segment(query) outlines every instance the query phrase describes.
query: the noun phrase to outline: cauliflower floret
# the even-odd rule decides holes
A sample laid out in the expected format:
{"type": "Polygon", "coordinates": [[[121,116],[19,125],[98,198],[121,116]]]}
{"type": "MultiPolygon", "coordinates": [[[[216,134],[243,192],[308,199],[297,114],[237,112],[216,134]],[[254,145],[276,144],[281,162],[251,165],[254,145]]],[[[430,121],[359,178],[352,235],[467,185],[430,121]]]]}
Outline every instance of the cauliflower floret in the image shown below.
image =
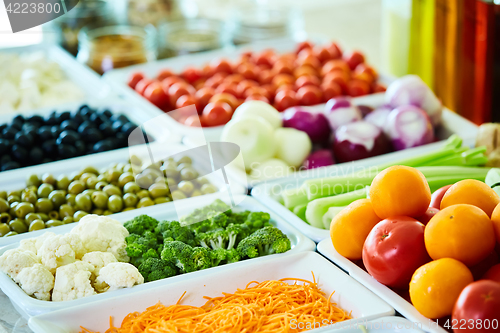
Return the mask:
{"type": "Polygon", "coordinates": [[[136,267],[127,263],[117,262],[115,263],[111,263],[102,268],[96,280],[95,287],[98,292],[113,291],[122,288],[127,288],[144,283],[144,279],[136,267]]]}
{"type": "Polygon", "coordinates": [[[95,252],[90,252],[85,254],[82,258],[82,261],[93,265],[94,267],[92,279],[93,280],[98,276],[101,269],[110,263],[117,262],[117,260],[113,254],[108,252],[104,252],[94,251],[95,252]]]}
{"type": "Polygon", "coordinates": [[[70,233],[79,235],[88,253],[89,252],[97,251],[104,252],[109,252],[113,254],[118,261],[124,262],[128,262],[129,258],[126,252],[126,243],[125,239],[129,234],[126,228],[119,222],[106,216],[100,216],[92,214],[85,216],[79,221],[77,226],[70,233]]]}
{"type": "Polygon", "coordinates": [[[42,246],[46,239],[48,239],[54,236],[56,236],[56,234],[52,232],[45,232],[45,233],[37,237],[26,239],[21,240],[19,248],[23,249],[27,251],[30,251],[36,254],[38,254],[38,252],[42,246]]]}
{"type": "Polygon", "coordinates": [[[22,269],[18,276],[19,283],[22,289],[29,295],[41,300],[50,301],[50,292],[54,286],[54,277],[52,273],[43,265],[38,263],[32,266],[22,269]]]}
{"type": "Polygon", "coordinates": [[[24,269],[32,266],[40,262],[38,257],[34,253],[29,251],[25,251],[21,249],[12,249],[8,250],[0,256],[0,270],[10,276],[15,282],[19,282],[18,278],[18,274],[24,269]]]}
{"type": "Polygon", "coordinates": [[[77,299],[94,295],[96,293],[90,282],[91,273],[94,269],[94,266],[88,263],[80,261],[75,262],[58,268],[56,269],[54,289],[52,295],[52,301],[65,301],[77,299]]]}
{"type": "Polygon", "coordinates": [[[58,267],[66,265],[75,262],[75,260],[82,258],[86,251],[78,235],[72,234],[66,234],[64,235],[56,235],[45,240],[38,252],[38,254],[41,258],[42,263],[54,274],[58,267]]]}

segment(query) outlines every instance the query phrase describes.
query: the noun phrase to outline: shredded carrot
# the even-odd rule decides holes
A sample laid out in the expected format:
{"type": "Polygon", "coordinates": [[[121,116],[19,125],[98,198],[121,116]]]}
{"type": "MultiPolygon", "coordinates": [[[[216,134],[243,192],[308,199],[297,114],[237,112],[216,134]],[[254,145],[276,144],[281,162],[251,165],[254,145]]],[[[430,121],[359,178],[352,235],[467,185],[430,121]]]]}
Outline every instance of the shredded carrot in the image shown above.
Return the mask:
{"type": "MultiPolygon", "coordinates": [[[[153,333],[176,332],[292,332],[298,332],[342,321],[351,319],[351,315],[330,301],[333,293],[327,298],[325,293],[320,290],[313,273],[313,282],[304,279],[288,278],[260,282],[252,281],[243,289],[238,289],[234,294],[224,293],[219,297],[205,297],[208,301],[201,307],[180,304],[186,292],[182,294],[176,304],[168,306],[159,303],[148,308],[142,313],[134,312],[126,316],[123,320],[120,328],[114,327],[110,316],[110,328],[104,333],[153,333]],[[293,284],[285,283],[292,280],[293,284]]],[[[81,333],[97,333],[82,327],[81,333]]]]}

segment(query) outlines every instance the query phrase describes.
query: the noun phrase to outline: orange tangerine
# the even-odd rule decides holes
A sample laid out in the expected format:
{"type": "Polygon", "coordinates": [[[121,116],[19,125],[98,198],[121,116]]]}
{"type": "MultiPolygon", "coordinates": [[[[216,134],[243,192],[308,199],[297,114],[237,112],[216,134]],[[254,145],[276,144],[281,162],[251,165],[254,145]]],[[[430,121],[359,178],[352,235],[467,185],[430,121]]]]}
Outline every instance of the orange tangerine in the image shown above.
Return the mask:
{"type": "Polygon", "coordinates": [[[486,184],[484,182],[472,179],[466,179],[456,183],[449,188],[444,195],[441,202],[440,209],[442,209],[455,204],[468,204],[476,206],[480,208],[490,217],[494,209],[500,202],[500,196],[491,188],[486,184]]]}

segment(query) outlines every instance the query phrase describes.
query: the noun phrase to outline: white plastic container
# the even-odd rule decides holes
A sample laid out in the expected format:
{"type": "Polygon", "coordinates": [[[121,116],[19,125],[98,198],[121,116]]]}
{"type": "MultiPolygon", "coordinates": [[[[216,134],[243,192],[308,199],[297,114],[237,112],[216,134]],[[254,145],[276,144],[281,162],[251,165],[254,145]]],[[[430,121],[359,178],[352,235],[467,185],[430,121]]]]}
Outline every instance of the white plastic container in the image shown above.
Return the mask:
{"type": "MultiPolygon", "coordinates": [[[[148,283],[131,288],[108,292],[71,301],[53,302],[37,300],[29,296],[9,277],[5,273],[0,273],[0,288],[10,299],[15,309],[25,318],[60,309],[70,308],[94,302],[103,301],[107,299],[116,299],[121,295],[126,297],[128,304],[133,294],[140,294],[134,297],[142,298],[151,288],[164,286],[167,290],[181,290],[169,286],[175,282],[191,280],[197,276],[203,279],[210,274],[219,270],[223,271],[236,265],[244,266],[256,260],[258,266],[260,261],[269,258],[258,258],[245,261],[187,274],[148,283]]],[[[265,211],[270,213],[274,225],[281,229],[290,239],[292,247],[290,253],[315,250],[315,244],[283,219],[262,205],[250,196],[238,195],[232,198],[239,203],[235,210],[265,211]]],[[[123,223],[138,215],[145,214],[161,220],[178,220],[178,207],[172,203],[166,203],[113,215],[115,219],[123,223]]],[[[191,211],[205,206],[213,202],[219,196],[215,193],[208,195],[178,201],[191,211]]],[[[77,223],[51,228],[50,231],[60,234],[68,233],[77,223]]],[[[0,248],[0,256],[6,251],[18,247],[19,242],[0,248]]],[[[275,255],[277,257],[290,255],[288,253],[275,255]]],[[[100,311],[94,311],[91,316],[95,316],[100,311]]],[[[231,200],[223,200],[227,203],[231,205],[231,200]]],[[[309,274],[310,270],[305,270],[303,274],[309,274]]],[[[383,315],[391,314],[388,309],[383,315]]]]}
{"type": "MultiPolygon", "coordinates": [[[[394,310],[382,300],[377,297],[317,253],[311,252],[301,252],[265,257],[250,261],[238,263],[191,274],[191,278],[172,277],[169,284],[159,282],[146,284],[140,293],[135,293],[75,307],[35,317],[30,319],[29,325],[36,333],[49,332],[53,333],[72,332],[78,331],[80,325],[94,331],[104,332],[109,326],[109,317],[113,316],[115,325],[119,325],[124,317],[128,313],[136,311],[142,311],[160,301],[165,305],[176,303],[184,291],[188,291],[182,303],[201,307],[206,301],[201,297],[206,296],[219,296],[223,292],[234,292],[238,288],[244,288],[248,282],[253,281],[275,280],[287,277],[312,280],[311,270],[319,283],[321,289],[328,295],[335,291],[332,300],[345,310],[352,311],[353,321],[370,320],[394,314],[394,310]]],[[[343,325],[349,325],[349,321],[344,321],[343,325]]]]}
{"type": "MultiPolygon", "coordinates": [[[[247,189],[239,182],[229,176],[226,179],[220,170],[213,172],[211,168],[210,161],[206,160],[195,151],[189,149],[182,144],[159,142],[146,145],[133,146],[130,148],[126,148],[59,161],[0,173],[0,189],[7,191],[21,189],[25,187],[26,178],[31,174],[41,175],[45,173],[50,173],[56,178],[62,174],[67,175],[78,171],[87,166],[93,166],[99,168],[106,167],[113,163],[126,163],[132,154],[141,158],[146,165],[151,156],[156,157],[156,161],[178,154],[188,155],[193,161],[193,167],[208,180],[219,189],[220,195],[229,198],[232,196],[247,193],[247,189]]],[[[42,234],[45,230],[40,230],[7,237],[0,237],[0,247],[19,241],[25,238],[30,238],[42,234]]],[[[141,208],[130,212],[132,216],[139,215],[146,208],[141,208]]],[[[66,226],[51,228],[51,231],[57,230],[66,226]]],[[[174,205],[179,205],[182,200],[176,200],[174,205]]]]}
{"type": "Polygon", "coordinates": [[[348,273],[353,278],[390,304],[399,313],[408,319],[413,323],[418,323],[425,332],[440,333],[444,333],[447,331],[439,326],[432,320],[419,313],[414,306],[389,288],[379,282],[371,276],[364,270],[346,258],[340,255],[334,248],[330,239],[325,239],[318,244],[317,251],[323,255],[348,273]]]}

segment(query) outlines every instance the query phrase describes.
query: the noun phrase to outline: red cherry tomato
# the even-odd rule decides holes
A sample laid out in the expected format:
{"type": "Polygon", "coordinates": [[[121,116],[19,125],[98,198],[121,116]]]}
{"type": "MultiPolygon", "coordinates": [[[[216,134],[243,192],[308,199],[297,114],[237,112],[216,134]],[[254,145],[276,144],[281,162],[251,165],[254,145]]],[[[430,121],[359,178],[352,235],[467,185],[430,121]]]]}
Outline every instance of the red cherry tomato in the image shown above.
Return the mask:
{"type": "Polygon", "coordinates": [[[272,81],[272,84],[277,87],[288,84],[293,85],[295,81],[295,79],[292,75],[283,73],[275,76],[272,81]]]}
{"type": "Polygon", "coordinates": [[[205,64],[201,70],[203,76],[208,78],[214,75],[215,74],[213,70],[211,65],[210,64],[205,64]]]}
{"type": "Polygon", "coordinates": [[[482,279],[495,281],[496,282],[500,283],[500,264],[497,264],[493,266],[483,275],[482,279]]]}
{"type": "Polygon", "coordinates": [[[215,89],[222,83],[225,78],[225,76],[220,73],[218,73],[213,76],[207,79],[206,83],[205,81],[205,86],[215,89]]]}
{"type": "Polygon", "coordinates": [[[167,78],[175,75],[170,69],[162,69],[158,74],[157,79],[160,81],[162,81],[167,78]]]}
{"type": "Polygon", "coordinates": [[[342,89],[343,93],[347,92],[347,83],[349,82],[350,78],[349,74],[345,72],[339,71],[335,71],[328,73],[323,79],[322,83],[325,84],[333,82],[337,83],[342,89]]]}
{"type": "Polygon", "coordinates": [[[209,102],[209,101],[213,96],[215,94],[215,90],[212,88],[208,87],[204,87],[200,89],[195,93],[196,102],[198,113],[201,113],[204,108],[209,102]]]}
{"type": "Polygon", "coordinates": [[[386,91],[386,87],[383,85],[379,83],[375,82],[372,86],[372,92],[375,93],[379,93],[384,92],[386,91]]]}
{"type": "Polygon", "coordinates": [[[283,53],[278,56],[277,55],[276,61],[280,61],[285,62],[289,64],[293,65],[293,64],[297,58],[297,55],[294,53],[283,53]]]}
{"type": "Polygon", "coordinates": [[[295,84],[296,87],[299,88],[310,85],[317,86],[319,86],[321,82],[320,81],[316,76],[301,76],[296,79],[295,84]]]}
{"type": "Polygon", "coordinates": [[[425,225],[427,225],[431,218],[435,215],[441,210],[438,209],[433,207],[429,207],[425,213],[421,216],[417,218],[416,219],[420,222],[425,225]]]}
{"type": "Polygon", "coordinates": [[[351,70],[353,70],[360,64],[364,63],[365,61],[364,55],[360,52],[358,51],[354,51],[346,55],[344,55],[344,59],[347,63],[349,66],[351,70]]]}
{"type": "Polygon", "coordinates": [[[296,95],[300,105],[306,105],[306,106],[319,104],[322,100],[322,91],[319,87],[311,85],[309,85],[298,89],[297,91],[297,95],[296,95]]]}
{"type": "Polygon", "coordinates": [[[226,103],[234,110],[239,106],[239,102],[237,98],[234,95],[226,93],[216,93],[209,101],[209,103],[221,102],[225,102],[226,103]]]}
{"type": "Polygon", "coordinates": [[[498,331],[498,323],[500,323],[500,284],[496,282],[487,280],[481,280],[472,283],[463,289],[454,307],[452,315],[451,325],[456,327],[452,330],[456,333],[463,332],[464,327],[468,332],[477,333],[485,333],[498,331]],[[462,325],[462,330],[459,329],[462,325]]]}
{"type": "Polygon", "coordinates": [[[431,198],[430,207],[440,209],[440,205],[443,197],[446,192],[452,185],[447,185],[440,188],[433,193],[432,194],[431,198]]]}
{"type": "Polygon", "coordinates": [[[299,66],[294,70],[293,74],[295,78],[298,78],[302,76],[318,76],[318,74],[317,70],[310,66],[299,66]]]}
{"type": "Polygon", "coordinates": [[[268,96],[273,97],[275,95],[276,91],[275,87],[271,84],[265,84],[261,86],[263,87],[262,88],[266,89],[268,93],[268,96]]]}
{"type": "Polygon", "coordinates": [[[194,115],[190,115],[192,116],[187,117],[184,122],[184,125],[192,127],[201,127],[205,125],[202,122],[202,117],[194,115]]]}
{"type": "Polygon", "coordinates": [[[254,56],[254,61],[256,65],[261,66],[265,66],[266,68],[270,68],[272,67],[274,63],[275,53],[273,50],[264,50],[264,51],[254,56]]]}
{"type": "Polygon", "coordinates": [[[293,72],[293,63],[286,61],[285,61],[280,60],[276,61],[272,69],[272,71],[274,75],[283,74],[292,74],[293,72]]]}
{"type": "Polygon", "coordinates": [[[144,97],[148,99],[151,103],[155,105],[161,109],[167,108],[169,101],[168,97],[165,93],[160,82],[156,81],[147,86],[147,87],[144,92],[144,97]]]}
{"type": "Polygon", "coordinates": [[[187,95],[193,95],[197,92],[196,91],[192,86],[186,83],[182,82],[177,82],[179,83],[175,83],[171,86],[170,87],[168,91],[168,97],[169,95],[171,105],[176,105],[177,100],[180,96],[187,95]]]}
{"type": "Polygon", "coordinates": [[[338,44],[334,42],[332,42],[326,46],[329,48],[332,55],[332,59],[338,59],[342,57],[342,51],[338,44]]]}
{"type": "Polygon", "coordinates": [[[141,80],[135,85],[135,89],[139,94],[143,95],[146,89],[153,81],[149,79],[145,78],[141,80]]]}
{"type": "Polygon", "coordinates": [[[171,86],[176,83],[182,82],[185,83],[185,81],[181,78],[177,76],[171,76],[161,81],[161,83],[165,93],[168,95],[168,91],[171,86]]]}
{"type": "Polygon", "coordinates": [[[339,59],[335,60],[331,60],[327,62],[322,66],[321,71],[322,75],[325,76],[330,72],[339,71],[345,72],[349,74],[351,71],[348,64],[343,60],[339,59]]]}
{"type": "Polygon", "coordinates": [[[365,81],[357,79],[353,79],[348,82],[347,87],[347,93],[349,96],[356,97],[366,95],[370,93],[370,85],[365,81]]]}
{"type": "Polygon", "coordinates": [[[214,60],[212,63],[212,69],[214,73],[219,73],[224,72],[222,73],[232,74],[233,72],[232,66],[227,59],[219,59],[218,60],[214,60]]]}
{"type": "Polygon", "coordinates": [[[226,124],[230,120],[232,116],[233,111],[230,105],[224,102],[219,101],[217,102],[210,103],[204,108],[202,116],[203,121],[206,126],[217,126],[226,124]]]}
{"type": "Polygon", "coordinates": [[[238,96],[237,84],[233,83],[229,84],[223,83],[219,85],[215,90],[216,93],[227,93],[236,96],[238,96]]]}
{"type": "Polygon", "coordinates": [[[316,46],[313,48],[314,54],[321,63],[324,63],[330,60],[332,60],[334,55],[332,54],[333,50],[328,46],[318,46],[320,45],[316,46]]]}
{"type": "Polygon", "coordinates": [[[181,77],[182,77],[188,82],[192,84],[198,80],[202,78],[202,73],[200,69],[193,67],[188,67],[182,72],[181,77]]]}
{"type": "Polygon", "coordinates": [[[297,44],[296,53],[299,54],[302,50],[307,49],[311,49],[313,48],[313,44],[312,43],[308,41],[304,41],[297,44]]]}
{"type": "Polygon", "coordinates": [[[257,68],[254,64],[248,63],[241,63],[236,69],[237,72],[242,75],[245,79],[252,80],[256,80],[257,78],[257,68]]]}
{"type": "Polygon", "coordinates": [[[234,74],[233,74],[226,76],[222,82],[222,83],[233,84],[238,84],[244,80],[245,80],[245,77],[238,73],[234,74]]]}
{"type": "Polygon", "coordinates": [[[269,99],[270,94],[268,93],[267,89],[264,88],[260,86],[254,86],[247,88],[242,96],[242,97],[246,97],[245,98],[251,95],[260,95],[264,96],[269,99]]]}
{"type": "Polygon", "coordinates": [[[240,82],[237,87],[237,96],[240,97],[244,97],[245,95],[245,91],[250,88],[258,86],[258,83],[252,80],[244,80],[240,82]]]}
{"type": "Polygon", "coordinates": [[[182,95],[177,99],[175,107],[178,108],[187,107],[185,106],[194,105],[196,106],[196,99],[194,96],[190,95],[182,95]]]}
{"type": "Polygon", "coordinates": [[[257,100],[262,101],[269,104],[270,102],[268,98],[262,95],[254,94],[253,94],[249,96],[245,99],[245,103],[247,101],[257,100]]]}
{"type": "Polygon", "coordinates": [[[197,80],[197,81],[193,83],[193,87],[197,90],[201,89],[201,88],[205,87],[206,80],[204,79],[201,79],[197,80]]]}
{"type": "Polygon", "coordinates": [[[145,78],[144,74],[140,72],[134,72],[130,77],[128,81],[128,84],[130,88],[134,89],[138,82],[145,78]]]}
{"type": "Polygon", "coordinates": [[[297,96],[296,98],[296,93],[292,90],[282,90],[278,92],[277,92],[274,99],[274,105],[277,110],[281,112],[282,111],[289,108],[297,105],[298,103],[297,96]]]}
{"type": "Polygon", "coordinates": [[[366,72],[362,73],[353,73],[352,78],[358,80],[364,81],[369,85],[369,89],[374,81],[374,80],[373,76],[366,72]]]}
{"type": "Polygon", "coordinates": [[[368,271],[376,280],[385,285],[396,288],[407,288],[413,274],[419,267],[430,261],[425,247],[424,236],[424,225],[413,218],[407,217],[396,217],[391,219],[386,219],[378,223],[371,231],[365,241],[363,248],[362,257],[363,263],[368,271]]]}
{"type": "Polygon", "coordinates": [[[354,73],[359,74],[363,74],[365,73],[369,75],[373,78],[373,80],[377,79],[378,75],[377,71],[372,67],[364,63],[360,63],[355,69],[354,73]]]}
{"type": "Polygon", "coordinates": [[[321,86],[323,93],[323,102],[326,102],[331,99],[342,95],[342,89],[339,84],[336,84],[338,83],[331,81],[333,82],[326,83],[321,85],[321,86]]]}
{"type": "Polygon", "coordinates": [[[266,84],[271,83],[274,76],[273,72],[269,69],[267,69],[260,71],[258,74],[258,82],[261,84],[266,84]]]}
{"type": "Polygon", "coordinates": [[[500,263],[499,258],[499,257],[495,251],[492,251],[488,256],[477,264],[473,266],[469,267],[470,270],[473,275],[474,279],[474,280],[478,280],[482,278],[486,273],[487,271],[496,265],[500,263]]]}
{"type": "Polygon", "coordinates": [[[315,55],[311,54],[307,56],[302,58],[297,59],[297,60],[296,64],[300,66],[309,66],[317,70],[320,70],[321,68],[321,63],[315,55]]]}
{"type": "Polygon", "coordinates": [[[243,63],[252,62],[253,55],[252,51],[247,51],[240,54],[238,61],[239,63],[243,63]]]}

